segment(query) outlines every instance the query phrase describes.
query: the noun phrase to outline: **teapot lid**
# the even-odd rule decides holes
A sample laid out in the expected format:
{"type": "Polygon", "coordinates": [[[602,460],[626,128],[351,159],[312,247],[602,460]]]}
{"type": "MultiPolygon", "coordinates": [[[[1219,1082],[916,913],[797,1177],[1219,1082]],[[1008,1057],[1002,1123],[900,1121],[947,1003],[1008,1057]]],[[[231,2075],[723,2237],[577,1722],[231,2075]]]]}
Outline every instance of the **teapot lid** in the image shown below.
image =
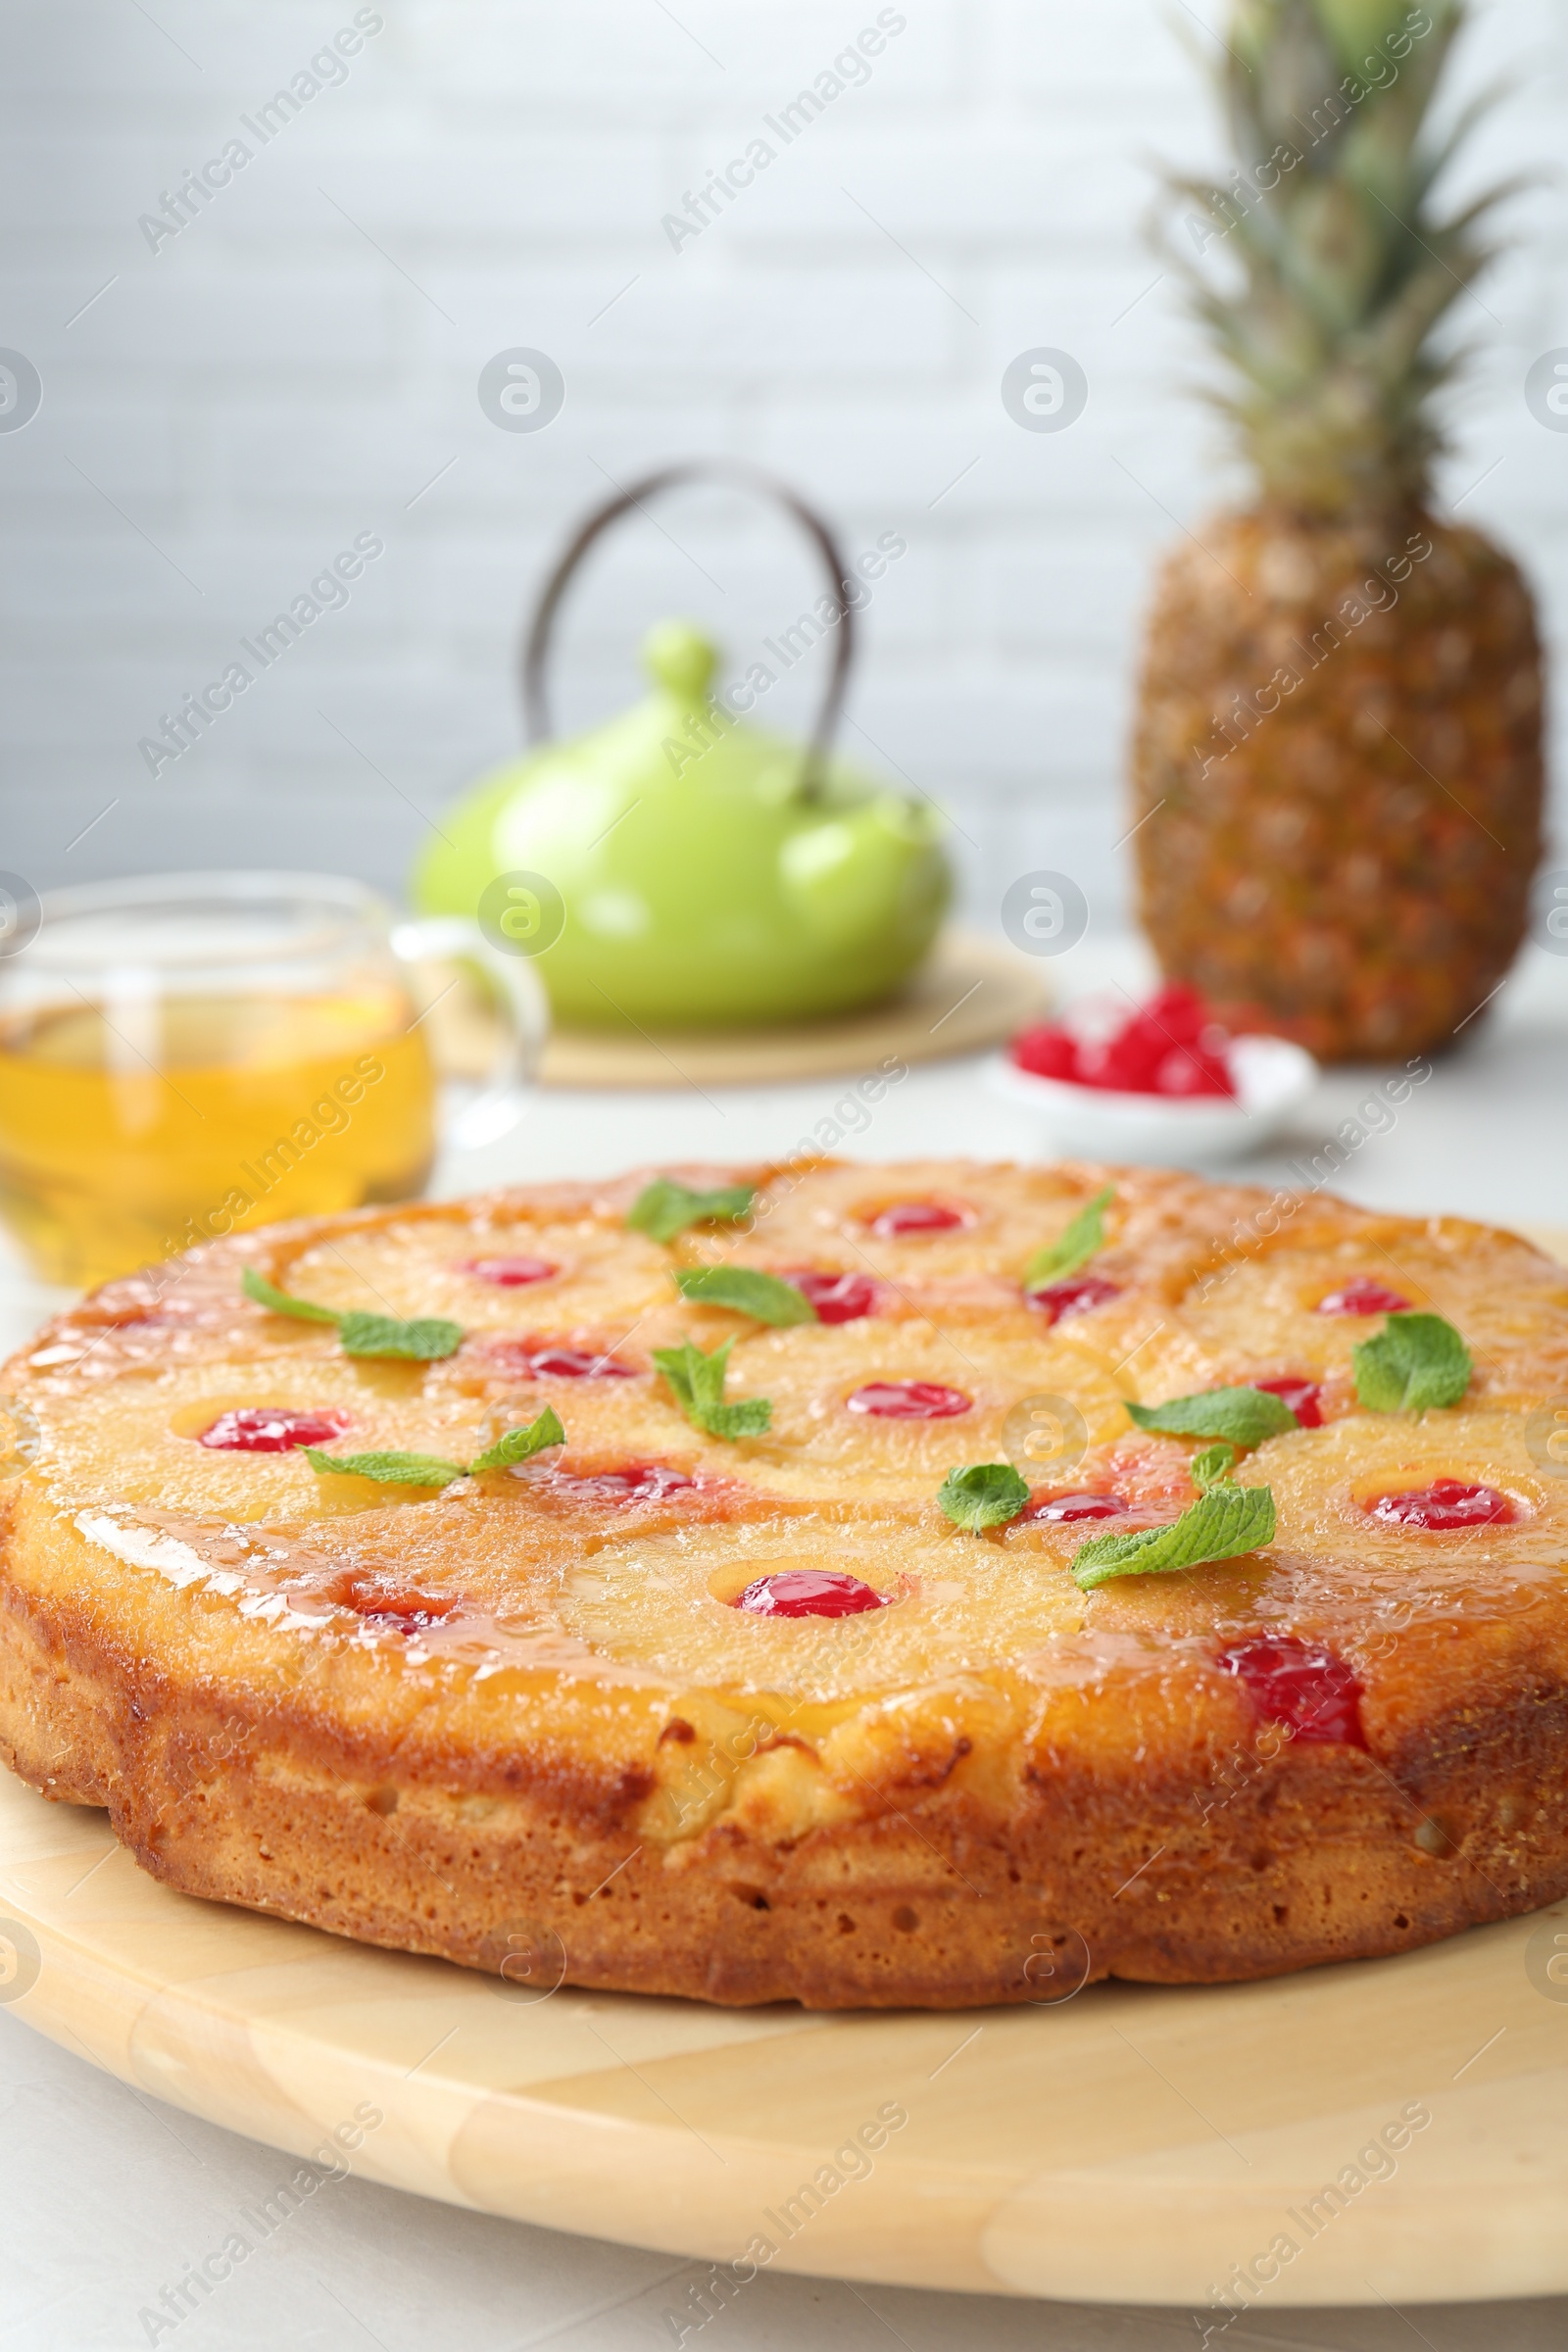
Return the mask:
{"type": "Polygon", "coordinates": [[[572,778],[578,788],[591,782],[605,796],[606,809],[673,795],[682,798],[687,789],[777,805],[836,807],[881,790],[872,778],[833,757],[758,725],[713,689],[721,651],[695,621],[672,616],[658,623],[644,635],[639,654],[652,690],[621,712],[577,736],[541,746],[531,755],[540,771],[572,778]]]}
{"type": "Polygon", "coordinates": [[[640,650],[643,666],[653,683],[677,700],[705,708],[708,701],[708,690],[719,661],[718,649],[694,622],[672,617],[656,624],[645,636],[640,650]]]}

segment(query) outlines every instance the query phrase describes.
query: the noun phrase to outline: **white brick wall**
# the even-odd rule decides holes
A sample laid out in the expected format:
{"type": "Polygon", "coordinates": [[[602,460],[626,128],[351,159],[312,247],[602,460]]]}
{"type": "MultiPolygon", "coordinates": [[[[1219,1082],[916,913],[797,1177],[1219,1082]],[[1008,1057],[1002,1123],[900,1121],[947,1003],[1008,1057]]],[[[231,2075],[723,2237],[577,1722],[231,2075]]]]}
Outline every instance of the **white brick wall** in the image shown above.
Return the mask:
{"type": "MultiPolygon", "coordinates": [[[[1102,923],[1121,907],[1122,755],[1139,611],[1155,552],[1224,488],[1203,416],[1183,391],[1196,352],[1140,238],[1152,154],[1205,161],[1208,120],[1160,0],[901,0],[907,28],[718,220],[672,253],[660,221],[877,16],[875,1],[378,0],[385,27],[176,237],[150,253],[136,222],[354,17],[353,0],[55,0],[11,16],[0,190],[13,255],[0,336],[38,366],[45,405],[24,431],[0,435],[4,839],[0,861],[43,884],[154,864],[276,858],[359,869],[395,888],[430,812],[517,741],[513,661],[519,613],[568,521],[618,482],[664,459],[710,450],[758,458],[822,504],[852,553],[895,527],[910,542],[870,607],[846,748],[900,768],[951,810],[972,910],[987,919],[1014,871],[1047,862],[1079,875],[1102,923]],[[365,529],[385,537],[385,558],[156,784],[136,741],[365,529]],[[1072,350],[1090,378],[1088,411],[1059,437],[1024,434],[1001,409],[999,376],[1019,349],[1046,342],[1072,350]],[[476,376],[499,347],[548,350],[568,384],[564,414],[536,436],[499,432],[477,407],[476,376]]],[[[730,498],[673,501],[604,551],[564,625],[558,705],[572,727],[628,700],[642,626],[666,611],[692,612],[743,658],[814,593],[803,551],[730,498]]],[[[1530,359],[1568,338],[1568,244],[1560,185],[1515,207],[1521,242],[1467,310],[1483,350],[1445,482],[1530,563],[1556,645],[1568,627],[1568,442],[1530,419],[1519,387],[1530,359]]],[[[1521,84],[1467,172],[1551,164],[1568,144],[1568,0],[1492,0],[1465,45],[1463,83],[1512,66],[1521,84]]],[[[798,674],[769,697],[768,722],[804,727],[813,681],[798,674]]]]}

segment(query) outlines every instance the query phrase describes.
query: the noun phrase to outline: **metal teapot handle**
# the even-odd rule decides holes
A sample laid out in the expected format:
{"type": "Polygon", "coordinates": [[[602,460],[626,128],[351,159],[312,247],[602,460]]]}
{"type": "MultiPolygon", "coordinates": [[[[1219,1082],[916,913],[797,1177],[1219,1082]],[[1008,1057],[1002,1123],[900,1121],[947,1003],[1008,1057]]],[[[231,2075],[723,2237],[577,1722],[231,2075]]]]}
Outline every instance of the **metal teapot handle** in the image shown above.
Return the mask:
{"type": "Polygon", "coordinates": [[[527,633],[521,660],[521,688],[529,748],[548,742],[553,734],[545,675],[557,612],[576,566],[600,535],[618,518],[656,493],[693,481],[725,481],[774,500],[794,517],[816,546],[829,572],[831,593],[839,609],[831,675],[807,751],[802,782],[814,791],[839,722],[854,651],[854,609],[847,597],[847,572],[838,547],[827,525],[787,485],[764,472],[735,460],[686,460],[650,474],[622,491],[587,517],[567,544],[542,591],[527,633]]]}

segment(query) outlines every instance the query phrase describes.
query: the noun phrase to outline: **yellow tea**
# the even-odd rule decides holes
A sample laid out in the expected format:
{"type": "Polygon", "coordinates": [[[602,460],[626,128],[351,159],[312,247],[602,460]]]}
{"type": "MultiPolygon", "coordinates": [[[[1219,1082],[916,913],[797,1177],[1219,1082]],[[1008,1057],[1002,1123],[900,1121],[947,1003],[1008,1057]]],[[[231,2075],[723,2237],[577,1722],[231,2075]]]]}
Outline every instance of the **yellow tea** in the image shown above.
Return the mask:
{"type": "Polygon", "coordinates": [[[0,1210],[46,1280],[75,1285],[97,1282],[219,1235],[281,1219],[411,1197],[425,1183],[435,1151],[433,1071],[408,997],[394,982],[364,981],[319,993],[166,993],[150,970],[121,967],[97,1004],[79,993],[16,1009],[0,1020],[0,1210]]]}

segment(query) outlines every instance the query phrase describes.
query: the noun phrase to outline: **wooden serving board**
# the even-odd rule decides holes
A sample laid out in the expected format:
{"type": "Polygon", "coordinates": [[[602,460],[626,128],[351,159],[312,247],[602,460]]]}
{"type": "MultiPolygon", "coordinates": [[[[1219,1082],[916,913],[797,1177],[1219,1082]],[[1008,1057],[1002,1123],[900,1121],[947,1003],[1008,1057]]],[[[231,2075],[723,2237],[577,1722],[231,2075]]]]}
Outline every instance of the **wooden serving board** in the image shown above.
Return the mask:
{"type": "Polygon", "coordinates": [[[874,1069],[890,1055],[915,1062],[978,1052],[1002,1042],[1019,1028],[1045,1017],[1051,999],[1041,968],[1005,946],[956,930],[944,933],[926,962],[897,996],[879,1005],[826,1019],[738,1030],[675,1031],[555,1029],[546,1045],[540,1074],[543,1084],[575,1087],[672,1088],[690,1084],[769,1085],[874,1069]]]}
{"type": "MultiPolygon", "coordinates": [[[[1292,2305],[1447,2302],[1568,2292],[1568,1902],[1402,1956],[1230,1987],[1094,1986],[1037,2008],[816,2016],[783,2005],[751,2012],[499,1981],[169,1891],[138,1870],[97,1811],[53,1804],[0,1770],[0,1999],[44,2034],[141,2089],[250,2136],[414,2191],[499,2215],[733,2265],[724,2294],[742,2289],[751,2265],[874,2281],[1085,2301],[1187,2305],[1218,2328],[1217,2288],[1251,2314],[1292,2305]]],[[[1568,1229],[1531,1226],[1531,1239],[1568,1261],[1568,1229]]]]}
{"type": "Polygon", "coordinates": [[[323,2150],[371,2179],[496,2214],[737,2266],[727,2294],[758,2265],[902,2284],[1210,2309],[1213,2288],[1252,2265],[1249,2307],[1524,2296],[1568,2290],[1568,1904],[1401,1957],[1222,1989],[1096,1985],[1053,2006],[963,2013],[817,2015],[519,1986],[171,1892],[138,1871],[98,1813],[50,1803],[0,1772],[0,1993],[25,2021],[144,2091],[305,2158],[323,2150]]]}

